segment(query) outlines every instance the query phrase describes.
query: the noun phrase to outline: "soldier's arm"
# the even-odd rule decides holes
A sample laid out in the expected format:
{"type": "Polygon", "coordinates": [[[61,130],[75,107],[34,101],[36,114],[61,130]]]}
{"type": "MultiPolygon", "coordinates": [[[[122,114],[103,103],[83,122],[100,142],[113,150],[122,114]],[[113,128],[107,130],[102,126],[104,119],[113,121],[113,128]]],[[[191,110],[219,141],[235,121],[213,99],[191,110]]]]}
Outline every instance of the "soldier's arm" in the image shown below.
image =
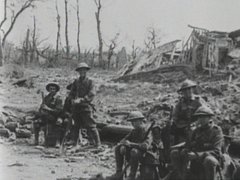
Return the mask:
{"type": "Polygon", "coordinates": [[[202,154],[203,156],[210,155],[214,155],[219,156],[221,154],[221,150],[224,140],[223,134],[221,128],[219,127],[213,127],[212,138],[211,143],[203,144],[204,148],[207,150],[203,152],[200,155],[202,154]]]}
{"type": "Polygon", "coordinates": [[[61,96],[57,96],[55,102],[55,108],[50,108],[49,106],[45,106],[44,109],[48,111],[56,113],[60,113],[61,112],[63,107],[62,106],[62,101],[60,97],[61,96]]]}
{"type": "Polygon", "coordinates": [[[125,136],[120,142],[120,145],[122,142],[122,145],[125,141],[130,140],[131,135],[132,133],[131,132],[125,136]]]}
{"type": "Polygon", "coordinates": [[[63,104],[62,100],[60,96],[57,96],[56,99],[56,103],[55,101],[56,105],[54,109],[54,110],[56,113],[60,113],[63,109],[63,104]]]}
{"type": "Polygon", "coordinates": [[[92,102],[95,95],[95,92],[93,82],[92,80],[89,80],[88,89],[89,87],[88,91],[89,90],[87,94],[87,95],[84,96],[84,100],[87,102],[92,102]]]}
{"type": "Polygon", "coordinates": [[[178,121],[180,109],[181,107],[180,102],[178,102],[174,108],[173,111],[172,116],[173,122],[174,122],[178,121]]]}
{"type": "Polygon", "coordinates": [[[77,82],[77,80],[75,80],[72,84],[71,91],[70,89],[69,97],[70,99],[74,99],[76,96],[77,86],[76,88],[77,84],[76,86],[77,82]]]}

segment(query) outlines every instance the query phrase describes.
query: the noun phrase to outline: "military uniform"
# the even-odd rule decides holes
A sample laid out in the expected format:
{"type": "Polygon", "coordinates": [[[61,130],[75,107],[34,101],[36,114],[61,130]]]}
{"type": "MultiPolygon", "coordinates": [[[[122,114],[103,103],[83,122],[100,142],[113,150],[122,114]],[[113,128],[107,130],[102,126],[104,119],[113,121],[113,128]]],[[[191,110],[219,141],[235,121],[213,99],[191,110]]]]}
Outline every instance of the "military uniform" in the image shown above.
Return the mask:
{"type": "MultiPolygon", "coordinates": [[[[121,174],[123,165],[124,163],[124,157],[126,158],[125,160],[130,162],[129,163],[131,168],[130,173],[128,178],[130,179],[134,179],[139,165],[139,163],[142,159],[143,155],[146,151],[148,148],[150,144],[150,140],[148,136],[146,138],[147,129],[143,126],[142,126],[132,130],[120,143],[115,149],[116,167],[116,174],[121,174]],[[129,146],[124,144],[125,141],[128,141],[132,144],[129,146]]],[[[133,119],[128,119],[128,121],[143,120],[144,116],[139,112],[136,111],[137,117],[131,118],[133,119]]],[[[131,114],[135,115],[134,112],[131,114]]]]}
{"type": "Polygon", "coordinates": [[[57,95],[53,96],[49,93],[48,95],[44,97],[44,104],[48,107],[52,109],[52,111],[42,108],[40,108],[36,118],[37,119],[40,121],[35,121],[34,124],[35,142],[35,144],[38,144],[39,134],[41,127],[43,127],[47,125],[45,132],[45,138],[47,134],[46,133],[51,131],[55,131],[56,129],[56,122],[58,117],[59,117],[62,110],[62,101],[59,95],[55,94],[57,95]]]}
{"type": "MultiPolygon", "coordinates": [[[[91,103],[95,95],[93,81],[87,77],[83,78],[80,77],[73,82],[71,90],[69,95],[71,100],[78,99],[76,98],[81,98],[84,100],[80,103],[76,104],[72,104],[72,111],[74,123],[74,140],[76,144],[77,142],[78,136],[80,127],[81,128],[86,128],[90,142],[92,141],[96,146],[100,145],[100,141],[99,134],[96,127],[96,123],[93,117],[93,106],[91,103]]],[[[87,68],[88,66],[84,63],[80,63],[79,67],[75,70],[77,70],[80,68],[87,68]]]]}
{"type": "MultiPolygon", "coordinates": [[[[171,155],[172,162],[176,167],[178,166],[183,168],[182,171],[186,171],[187,163],[190,159],[191,161],[191,171],[194,175],[198,174],[203,175],[202,179],[209,180],[214,180],[216,173],[216,167],[220,165],[220,158],[222,157],[221,150],[222,149],[224,140],[223,137],[222,129],[218,126],[214,124],[207,124],[203,127],[201,127],[194,130],[192,136],[190,140],[186,145],[186,149],[179,152],[179,150],[172,150],[171,155]],[[191,159],[188,154],[190,152],[195,153],[194,158],[191,159]],[[203,172],[199,174],[200,170],[204,170],[203,172]]],[[[209,108],[202,106],[194,113],[194,116],[211,116],[213,115],[212,111],[207,112],[209,108]]]]}
{"type": "Polygon", "coordinates": [[[174,138],[175,144],[186,140],[189,132],[188,133],[188,128],[193,121],[193,115],[196,110],[201,106],[206,104],[206,103],[201,97],[197,96],[192,96],[192,98],[191,99],[187,99],[181,98],[179,102],[176,105],[173,111],[173,124],[171,130],[172,134],[174,134],[174,138]]]}

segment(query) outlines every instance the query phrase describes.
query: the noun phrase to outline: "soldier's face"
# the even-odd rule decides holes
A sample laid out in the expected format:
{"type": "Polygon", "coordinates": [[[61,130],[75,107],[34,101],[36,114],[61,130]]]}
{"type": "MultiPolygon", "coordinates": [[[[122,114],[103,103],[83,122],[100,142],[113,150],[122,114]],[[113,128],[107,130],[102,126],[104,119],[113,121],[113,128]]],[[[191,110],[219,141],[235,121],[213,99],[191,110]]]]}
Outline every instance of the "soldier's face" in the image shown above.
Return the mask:
{"type": "Polygon", "coordinates": [[[136,128],[140,128],[143,124],[142,120],[134,120],[136,121],[132,121],[132,125],[136,130],[136,128]]]}
{"type": "Polygon", "coordinates": [[[206,116],[201,116],[199,117],[198,118],[196,124],[197,128],[203,128],[209,125],[210,123],[209,124],[210,120],[210,117],[206,116]]]}
{"type": "Polygon", "coordinates": [[[82,68],[78,70],[78,72],[81,78],[82,77],[86,77],[87,69],[83,68],[82,68]]]}
{"type": "Polygon", "coordinates": [[[192,97],[193,93],[193,89],[191,88],[186,88],[188,89],[184,89],[182,92],[183,97],[187,99],[190,99],[192,97]]]}
{"type": "Polygon", "coordinates": [[[50,86],[49,88],[49,92],[52,94],[56,94],[57,90],[58,89],[54,86],[50,86]]]}

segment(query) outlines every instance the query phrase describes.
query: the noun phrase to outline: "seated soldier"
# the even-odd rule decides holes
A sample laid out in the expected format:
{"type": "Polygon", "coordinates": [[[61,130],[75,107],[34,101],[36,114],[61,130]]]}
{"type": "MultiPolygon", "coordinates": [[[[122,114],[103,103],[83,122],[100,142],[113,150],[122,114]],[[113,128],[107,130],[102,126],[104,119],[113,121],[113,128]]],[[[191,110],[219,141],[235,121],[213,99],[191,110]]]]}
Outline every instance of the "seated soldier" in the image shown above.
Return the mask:
{"type": "Polygon", "coordinates": [[[163,148],[163,146],[161,138],[161,127],[158,125],[156,125],[152,127],[152,138],[151,143],[148,148],[143,158],[141,169],[141,178],[150,180],[155,179],[161,175],[162,178],[165,175],[163,171],[167,170],[163,167],[161,166],[164,161],[163,148]]]}
{"type": "Polygon", "coordinates": [[[136,174],[139,164],[139,162],[143,155],[146,151],[148,147],[149,143],[149,139],[146,134],[147,132],[146,126],[144,122],[144,117],[142,113],[138,111],[134,111],[129,114],[127,121],[129,121],[132,123],[133,129],[125,138],[121,140],[119,144],[116,148],[115,150],[116,166],[116,173],[113,177],[117,179],[121,178],[122,174],[122,170],[124,162],[124,158],[126,158],[125,160],[129,161],[130,167],[130,173],[128,177],[128,180],[136,179],[135,178],[136,174]]]}
{"type": "Polygon", "coordinates": [[[216,125],[212,122],[211,118],[214,114],[211,109],[205,106],[200,106],[193,115],[196,119],[197,128],[193,132],[190,142],[186,145],[184,149],[180,150],[173,150],[171,153],[171,158],[173,166],[178,174],[183,173],[181,177],[185,178],[187,167],[188,161],[191,161],[191,165],[190,170],[191,170],[191,174],[195,175],[195,179],[200,178],[198,179],[210,180],[214,180],[216,177],[216,170],[218,165],[219,167],[221,156],[222,158],[221,149],[224,141],[223,136],[222,129],[216,125]],[[203,177],[200,176],[203,175],[203,177]]]}
{"type": "Polygon", "coordinates": [[[198,108],[203,105],[206,105],[206,102],[200,97],[193,94],[194,88],[196,88],[197,84],[196,83],[192,81],[187,79],[182,83],[181,87],[178,91],[181,95],[179,101],[176,105],[173,112],[173,124],[171,130],[174,136],[174,144],[177,144],[181,142],[186,141],[189,135],[189,125],[193,122],[191,122],[193,119],[193,115],[198,108]]]}
{"type": "MultiPolygon", "coordinates": [[[[45,132],[45,138],[46,138],[47,134],[48,130],[55,131],[56,122],[58,117],[59,117],[62,110],[62,101],[60,97],[57,93],[60,89],[59,85],[55,83],[49,83],[48,85],[47,83],[46,89],[49,93],[47,96],[43,97],[42,103],[38,113],[35,119],[37,119],[40,121],[34,121],[33,128],[34,128],[35,140],[35,145],[38,145],[39,141],[39,133],[41,129],[41,127],[46,127],[44,134],[45,132]]],[[[46,139],[45,140],[45,144],[46,143],[46,139]]]]}

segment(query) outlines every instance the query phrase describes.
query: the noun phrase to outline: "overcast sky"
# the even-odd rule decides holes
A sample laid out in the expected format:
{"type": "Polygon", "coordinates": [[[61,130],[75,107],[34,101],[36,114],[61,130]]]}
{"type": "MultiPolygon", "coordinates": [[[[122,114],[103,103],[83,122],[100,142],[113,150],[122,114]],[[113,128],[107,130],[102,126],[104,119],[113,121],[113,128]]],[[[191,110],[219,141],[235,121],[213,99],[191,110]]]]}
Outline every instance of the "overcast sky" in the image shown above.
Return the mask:
{"type": "MultiPolygon", "coordinates": [[[[189,34],[190,30],[187,26],[188,24],[213,30],[226,31],[232,31],[240,28],[240,0],[102,0],[102,5],[103,5],[101,17],[102,25],[101,23],[103,38],[106,43],[108,43],[110,39],[114,37],[116,33],[120,33],[119,42],[120,42],[119,47],[126,46],[127,48],[131,47],[132,41],[135,40],[138,46],[143,46],[143,42],[146,37],[146,29],[149,27],[154,27],[161,30],[164,37],[163,41],[168,41],[186,38],[189,34]]],[[[23,40],[27,27],[32,28],[33,24],[32,16],[35,15],[37,20],[37,26],[40,39],[48,38],[47,43],[53,44],[55,46],[57,26],[56,25],[56,19],[55,0],[48,0],[44,3],[37,3],[37,7],[32,10],[27,10],[18,20],[14,29],[9,36],[8,40],[18,43],[23,40]]],[[[81,34],[80,36],[82,48],[96,48],[98,43],[97,38],[96,24],[95,15],[96,7],[93,0],[80,0],[81,34]]],[[[70,44],[74,47],[76,47],[76,33],[77,27],[76,12],[73,7],[76,7],[76,0],[69,0],[69,32],[70,44]]],[[[64,29],[64,0],[57,0],[61,17],[61,38],[62,44],[65,44],[64,29]]],[[[3,0],[0,0],[2,9],[3,0]]],[[[4,17],[1,10],[1,18],[4,17]]]]}

